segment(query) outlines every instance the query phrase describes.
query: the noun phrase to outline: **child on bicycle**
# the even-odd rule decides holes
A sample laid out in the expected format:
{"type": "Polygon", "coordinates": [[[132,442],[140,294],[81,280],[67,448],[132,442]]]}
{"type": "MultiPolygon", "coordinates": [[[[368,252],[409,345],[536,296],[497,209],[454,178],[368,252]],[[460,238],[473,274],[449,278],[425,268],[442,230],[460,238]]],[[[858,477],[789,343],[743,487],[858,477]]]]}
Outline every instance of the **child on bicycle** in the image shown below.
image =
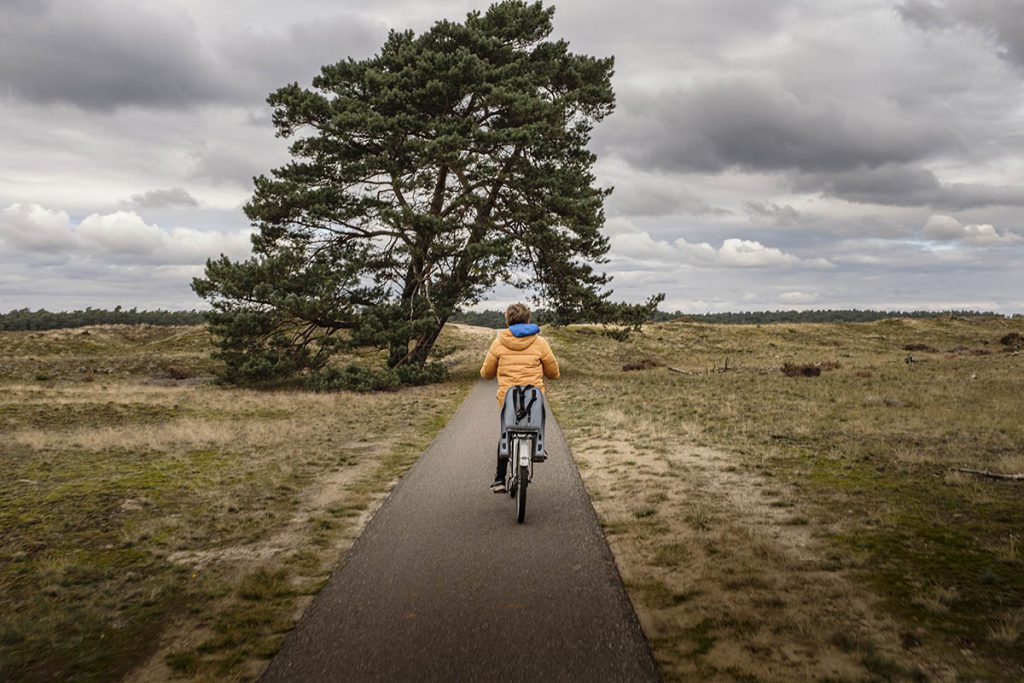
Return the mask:
{"type": "MultiPolygon", "coordinates": [[[[540,329],[537,325],[530,324],[531,312],[524,304],[517,303],[506,308],[505,319],[509,328],[500,332],[489,348],[480,373],[484,379],[498,378],[497,398],[500,412],[508,388],[519,385],[532,385],[544,391],[544,379],[558,379],[560,375],[558,363],[547,341],[539,335],[540,329]]],[[[499,446],[495,479],[491,486],[492,492],[499,493],[506,491],[504,479],[508,457],[502,458],[499,446]]]]}

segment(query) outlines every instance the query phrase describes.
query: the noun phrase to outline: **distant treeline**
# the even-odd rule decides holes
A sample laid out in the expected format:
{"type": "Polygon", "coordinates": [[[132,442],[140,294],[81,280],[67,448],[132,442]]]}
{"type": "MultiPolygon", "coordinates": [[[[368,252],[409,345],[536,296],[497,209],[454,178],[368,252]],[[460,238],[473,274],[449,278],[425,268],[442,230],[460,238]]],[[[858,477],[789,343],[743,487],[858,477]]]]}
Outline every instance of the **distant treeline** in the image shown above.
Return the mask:
{"type": "MultiPolygon", "coordinates": [[[[993,312],[966,311],[958,310],[938,312],[932,311],[886,311],[853,309],[849,310],[761,311],[729,313],[706,313],[700,314],[657,311],[649,318],[649,322],[665,322],[675,320],[683,320],[696,322],[730,324],[805,323],[866,322],[890,318],[923,318],[1004,316],[993,312]]],[[[455,313],[450,321],[498,329],[505,327],[503,311],[486,310],[478,312],[470,311],[455,313]]],[[[533,315],[533,321],[543,325],[546,315],[542,309],[533,315]]]]}
{"type": "MultiPolygon", "coordinates": [[[[184,311],[123,309],[119,306],[112,310],[92,308],[67,312],[51,312],[44,309],[33,311],[27,308],[0,314],[0,330],[42,330],[81,327],[90,325],[133,324],[145,324],[165,326],[203,324],[205,320],[203,311],[184,311]]],[[[649,318],[649,322],[663,322],[675,320],[725,324],[867,322],[888,318],[922,318],[1004,316],[991,312],[965,311],[884,311],[855,310],[763,311],[728,313],[709,313],[699,314],[657,311],[649,318]]],[[[450,321],[497,329],[505,327],[504,313],[497,310],[455,312],[450,321]]],[[[542,308],[533,313],[533,321],[539,324],[548,323],[549,315],[542,308]]]]}
{"type": "Polygon", "coordinates": [[[126,309],[118,306],[113,310],[98,309],[89,307],[83,310],[56,312],[51,312],[44,309],[33,311],[27,308],[15,310],[0,315],[0,330],[41,330],[71,328],[93,325],[134,324],[146,324],[163,326],[200,324],[204,322],[204,314],[200,311],[137,310],[136,308],[126,309]]]}
{"type": "Polygon", "coordinates": [[[800,323],[868,322],[892,318],[911,318],[928,319],[958,317],[1004,317],[1001,313],[961,310],[939,311],[886,311],[851,309],[850,310],[760,311],[729,313],[712,313],[698,314],[657,312],[650,320],[654,323],[680,319],[698,322],[731,324],[800,323]]]}

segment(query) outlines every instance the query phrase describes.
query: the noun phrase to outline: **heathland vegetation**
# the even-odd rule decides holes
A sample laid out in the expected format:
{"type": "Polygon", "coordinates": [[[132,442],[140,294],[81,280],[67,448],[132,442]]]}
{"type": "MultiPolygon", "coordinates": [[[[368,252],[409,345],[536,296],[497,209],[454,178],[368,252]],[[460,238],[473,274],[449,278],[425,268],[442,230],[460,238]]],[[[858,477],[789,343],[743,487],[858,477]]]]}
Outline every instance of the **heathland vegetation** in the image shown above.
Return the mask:
{"type": "Polygon", "coordinates": [[[461,402],[476,369],[478,350],[467,353],[461,336],[448,330],[441,338],[452,373],[447,383],[406,389],[399,394],[316,393],[299,389],[247,390],[218,386],[210,381],[221,366],[209,357],[213,348],[205,327],[97,326],[44,332],[0,332],[0,471],[0,680],[161,680],[177,675],[211,680],[255,678],[380,500],[461,402]]]}
{"type": "Polygon", "coordinates": [[[600,335],[598,328],[572,327],[548,331],[563,365],[563,379],[550,394],[556,415],[568,438],[654,652],[669,680],[1024,680],[1024,482],[1011,477],[1024,473],[1024,425],[1020,411],[1024,369],[1024,325],[1017,319],[949,316],[931,319],[887,319],[870,323],[729,325],[681,322],[652,325],[623,344],[600,335]]]}
{"type": "MultiPolygon", "coordinates": [[[[600,325],[546,329],[564,370],[550,394],[555,413],[570,443],[641,621],[667,679],[1018,680],[1024,675],[1024,538],[1024,482],[1003,477],[1024,472],[1024,427],[1019,419],[1024,332],[1016,319],[948,316],[934,319],[890,319],[858,324],[719,325],[683,321],[650,325],[623,343],[602,334],[600,325]]],[[[0,677],[6,680],[190,677],[247,679],[257,676],[384,494],[452,413],[475,375],[490,334],[449,326],[440,339],[450,376],[444,383],[380,393],[315,393],[299,387],[253,390],[212,384],[218,364],[205,328],[143,326],[0,333],[0,428],[5,434],[0,495],[0,677]]],[[[382,368],[386,352],[334,360],[382,368]]]]}

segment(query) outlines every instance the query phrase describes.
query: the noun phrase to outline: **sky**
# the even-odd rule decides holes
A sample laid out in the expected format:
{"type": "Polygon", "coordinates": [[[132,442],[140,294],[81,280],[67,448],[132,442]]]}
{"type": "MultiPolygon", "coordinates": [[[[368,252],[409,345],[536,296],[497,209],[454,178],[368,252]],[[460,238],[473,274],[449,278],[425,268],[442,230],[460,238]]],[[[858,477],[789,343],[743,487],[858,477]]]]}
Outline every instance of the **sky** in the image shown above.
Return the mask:
{"type": "MultiPolygon", "coordinates": [[[[633,0],[556,1],[554,37],[567,39],[575,52],[615,58],[616,111],[595,128],[592,142],[599,185],[615,187],[605,206],[613,298],[635,302],[664,291],[663,309],[690,312],[839,308],[1024,311],[1024,0],[633,0]]],[[[240,208],[252,194],[252,178],[288,161],[286,142],[274,137],[266,95],[290,81],[308,86],[322,65],[375,54],[391,29],[422,31],[441,18],[458,21],[491,3],[468,0],[291,0],[287,3],[265,0],[0,0],[0,312],[25,307],[67,310],[89,306],[189,309],[203,306],[188,286],[210,256],[247,257],[252,228],[240,208]]],[[[481,307],[495,307],[529,295],[499,287],[481,307]]]]}

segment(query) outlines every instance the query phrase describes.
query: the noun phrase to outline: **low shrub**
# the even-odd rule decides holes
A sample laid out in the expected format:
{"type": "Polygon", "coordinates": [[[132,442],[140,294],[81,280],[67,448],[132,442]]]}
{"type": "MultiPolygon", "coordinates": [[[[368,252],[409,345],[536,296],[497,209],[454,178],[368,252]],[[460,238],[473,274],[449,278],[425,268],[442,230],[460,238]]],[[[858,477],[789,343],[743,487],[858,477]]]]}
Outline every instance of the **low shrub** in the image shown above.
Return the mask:
{"type": "Polygon", "coordinates": [[[1024,335],[1018,332],[1011,332],[1000,338],[1000,343],[1005,346],[1012,348],[1020,348],[1024,347],[1024,335]]]}
{"type": "Polygon", "coordinates": [[[340,391],[372,392],[377,391],[392,391],[404,386],[417,386],[442,382],[447,376],[447,369],[442,363],[434,362],[419,366],[403,366],[387,369],[375,369],[354,365],[349,365],[343,368],[328,368],[310,377],[308,384],[310,389],[321,392],[340,391]]]}
{"type": "Polygon", "coordinates": [[[794,364],[786,362],[781,369],[782,373],[789,377],[813,377],[821,375],[821,367],[815,365],[805,364],[794,364]]]}

